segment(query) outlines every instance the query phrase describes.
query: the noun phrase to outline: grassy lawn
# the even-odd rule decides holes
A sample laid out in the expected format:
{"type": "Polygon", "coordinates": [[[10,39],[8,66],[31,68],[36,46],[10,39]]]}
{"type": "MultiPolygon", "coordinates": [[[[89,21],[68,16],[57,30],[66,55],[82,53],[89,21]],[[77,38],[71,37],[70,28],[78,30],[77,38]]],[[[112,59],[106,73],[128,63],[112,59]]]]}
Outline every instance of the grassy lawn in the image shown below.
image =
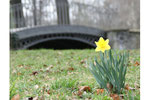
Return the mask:
{"type": "MultiPolygon", "coordinates": [[[[111,100],[109,95],[105,90],[104,92],[97,95],[96,89],[100,88],[93,76],[90,72],[88,68],[88,66],[86,62],[90,60],[93,60],[96,55],[99,59],[99,53],[94,52],[94,49],[76,50],[51,50],[42,49],[38,50],[26,50],[10,51],[10,94],[11,98],[14,95],[19,94],[21,99],[22,100],[29,100],[27,99],[33,100],[31,99],[36,97],[40,98],[43,98],[43,100],[111,100]],[[91,91],[84,91],[82,94],[78,93],[80,86],[89,86],[91,89],[91,91]]],[[[126,79],[126,84],[129,84],[130,87],[133,88],[129,93],[124,93],[124,99],[132,94],[133,100],[139,100],[140,98],[140,65],[137,64],[140,62],[140,51],[138,50],[131,50],[130,53],[130,59],[129,57],[130,62],[127,70],[126,79]]]]}

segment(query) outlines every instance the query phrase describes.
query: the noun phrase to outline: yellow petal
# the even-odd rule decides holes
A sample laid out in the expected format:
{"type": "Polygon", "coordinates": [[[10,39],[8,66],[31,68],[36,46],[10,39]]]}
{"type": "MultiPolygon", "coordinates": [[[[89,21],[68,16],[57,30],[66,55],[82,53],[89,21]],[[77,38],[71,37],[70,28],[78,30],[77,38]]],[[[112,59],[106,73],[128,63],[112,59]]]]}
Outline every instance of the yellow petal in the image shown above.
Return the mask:
{"type": "Polygon", "coordinates": [[[99,41],[97,42],[95,41],[96,46],[100,46],[100,42],[99,41]]]}
{"type": "Polygon", "coordinates": [[[98,47],[98,42],[95,41],[95,43],[98,47]]]}
{"type": "Polygon", "coordinates": [[[104,54],[105,50],[105,49],[101,49],[101,50],[104,54]]]}
{"type": "Polygon", "coordinates": [[[109,43],[109,39],[108,38],[105,42],[107,45],[109,43]]]}
{"type": "Polygon", "coordinates": [[[96,47],[95,51],[100,51],[102,49],[100,47],[96,47]]]}
{"type": "Polygon", "coordinates": [[[104,42],[104,40],[101,36],[98,42],[104,42]]]}
{"type": "Polygon", "coordinates": [[[111,48],[108,44],[106,47],[106,50],[109,50],[111,48]]]}

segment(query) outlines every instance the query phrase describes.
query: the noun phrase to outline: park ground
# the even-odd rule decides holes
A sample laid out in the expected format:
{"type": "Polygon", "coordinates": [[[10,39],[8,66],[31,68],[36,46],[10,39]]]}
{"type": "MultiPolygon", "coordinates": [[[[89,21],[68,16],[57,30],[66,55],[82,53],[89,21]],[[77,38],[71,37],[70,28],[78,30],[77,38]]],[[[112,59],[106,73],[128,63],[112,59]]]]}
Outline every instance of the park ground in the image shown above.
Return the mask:
{"type": "MultiPolygon", "coordinates": [[[[40,49],[38,50],[24,50],[10,51],[10,98],[11,98],[16,95],[20,97],[20,100],[31,100],[37,98],[40,100],[111,100],[112,98],[105,90],[101,89],[100,88],[93,76],[90,72],[88,68],[88,63],[86,62],[93,60],[95,56],[99,58],[99,53],[95,52],[95,50],[94,49],[72,50],[58,50],[44,49],[40,49]],[[87,88],[85,92],[83,88],[87,88]]],[[[129,63],[126,76],[126,82],[127,86],[123,95],[124,100],[128,100],[129,98],[132,100],[140,100],[140,50],[129,50],[130,54],[129,63]]],[[[120,51],[118,50],[118,52],[122,52],[120,51]]]]}

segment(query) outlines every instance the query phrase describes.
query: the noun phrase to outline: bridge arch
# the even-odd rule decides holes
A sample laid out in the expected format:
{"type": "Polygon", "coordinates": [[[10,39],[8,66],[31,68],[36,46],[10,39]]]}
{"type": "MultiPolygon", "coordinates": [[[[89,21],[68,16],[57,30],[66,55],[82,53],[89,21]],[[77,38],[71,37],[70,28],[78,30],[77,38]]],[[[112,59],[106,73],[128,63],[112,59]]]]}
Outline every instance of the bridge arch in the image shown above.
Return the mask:
{"type": "MultiPolygon", "coordinates": [[[[80,42],[80,43],[83,43],[83,44],[90,45],[88,47],[95,47],[95,45],[91,43],[89,41],[78,38],[76,36],[75,38],[71,38],[71,37],[54,37],[54,38],[41,39],[42,40],[37,41],[27,45],[28,45],[24,46],[24,48],[21,49],[28,49],[28,48],[31,48],[34,47],[35,45],[38,45],[38,44],[43,43],[44,44],[44,42],[51,42],[51,41],[56,41],[59,40],[60,41],[61,40],[63,42],[67,40],[68,41],[80,42]]],[[[56,45],[56,46],[60,46],[60,45],[56,45]]],[[[74,45],[73,43],[72,45],[74,45]]],[[[52,47],[55,48],[55,47],[52,47]]],[[[72,47],[72,48],[74,48],[72,47]]],[[[62,47],[62,46],[61,46],[62,47]]],[[[63,49],[63,48],[62,49],[63,49]]]]}
{"type": "Polygon", "coordinates": [[[52,40],[57,40],[61,39],[65,40],[65,39],[69,40],[73,40],[81,42],[89,45],[93,47],[95,47],[95,43],[94,42],[98,40],[100,36],[105,37],[105,32],[101,30],[95,28],[82,26],[68,25],[58,25],[54,26],[46,26],[33,28],[27,29],[13,33],[11,33],[16,35],[16,44],[15,42],[16,47],[14,48],[19,49],[26,49],[34,45],[44,42],[52,40]]]}

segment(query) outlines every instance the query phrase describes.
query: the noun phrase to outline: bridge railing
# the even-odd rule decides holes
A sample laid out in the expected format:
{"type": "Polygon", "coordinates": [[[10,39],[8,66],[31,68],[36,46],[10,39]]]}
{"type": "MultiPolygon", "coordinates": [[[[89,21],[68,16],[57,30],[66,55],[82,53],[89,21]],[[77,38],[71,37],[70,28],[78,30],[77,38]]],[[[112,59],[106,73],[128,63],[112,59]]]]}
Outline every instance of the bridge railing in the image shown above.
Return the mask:
{"type": "Polygon", "coordinates": [[[43,1],[45,2],[39,2],[39,3],[35,5],[35,4],[28,2],[21,3],[17,4],[10,5],[10,31],[13,32],[26,29],[36,27],[51,25],[56,25],[57,23],[57,15],[56,8],[52,2],[50,3],[48,2],[46,3],[45,1],[49,1],[47,0],[43,1]],[[49,5],[47,4],[49,3],[49,5]],[[43,3],[45,4],[42,4],[43,3]]]}
{"type": "Polygon", "coordinates": [[[11,33],[17,31],[35,27],[45,26],[50,25],[57,25],[61,23],[59,22],[64,22],[64,18],[67,13],[66,9],[61,6],[65,6],[68,6],[69,8],[69,23],[66,24],[75,25],[79,25],[92,27],[100,29],[104,29],[104,26],[110,27],[108,25],[112,25],[110,24],[105,23],[106,19],[110,21],[110,23],[112,20],[110,15],[112,15],[117,14],[113,10],[109,12],[106,12],[98,7],[99,6],[93,6],[88,4],[84,4],[75,2],[69,2],[69,5],[64,4],[66,3],[61,3],[57,6],[60,6],[60,7],[56,7],[56,3],[55,0],[38,0],[36,1],[39,1],[38,3],[34,2],[32,2],[37,0],[28,0],[26,1],[31,1],[29,2],[24,2],[21,4],[15,4],[10,6],[10,29],[11,33]],[[57,8],[61,11],[62,12],[57,12],[57,8]],[[60,14],[62,13],[63,17],[59,15],[59,18],[58,15],[60,13],[60,14]],[[104,24],[108,24],[106,25],[104,24]]]}

